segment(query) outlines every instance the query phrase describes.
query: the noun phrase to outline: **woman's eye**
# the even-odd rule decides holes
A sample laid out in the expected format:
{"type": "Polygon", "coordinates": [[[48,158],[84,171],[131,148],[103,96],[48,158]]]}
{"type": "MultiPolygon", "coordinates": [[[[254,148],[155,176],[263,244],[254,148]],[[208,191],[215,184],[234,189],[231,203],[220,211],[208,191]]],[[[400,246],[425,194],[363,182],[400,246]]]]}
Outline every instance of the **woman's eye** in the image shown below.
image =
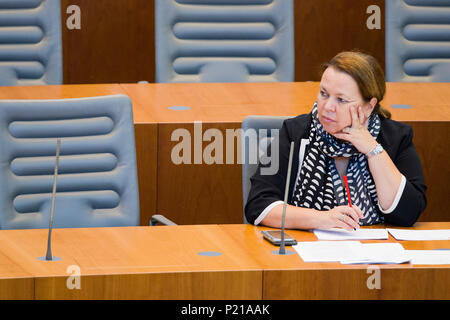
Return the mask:
{"type": "Polygon", "coordinates": [[[327,95],[324,91],[320,91],[320,95],[323,97],[327,97],[327,95]]]}
{"type": "Polygon", "coordinates": [[[347,103],[347,101],[343,99],[339,98],[338,99],[339,104],[340,103],[345,103],[343,104],[347,103]]]}

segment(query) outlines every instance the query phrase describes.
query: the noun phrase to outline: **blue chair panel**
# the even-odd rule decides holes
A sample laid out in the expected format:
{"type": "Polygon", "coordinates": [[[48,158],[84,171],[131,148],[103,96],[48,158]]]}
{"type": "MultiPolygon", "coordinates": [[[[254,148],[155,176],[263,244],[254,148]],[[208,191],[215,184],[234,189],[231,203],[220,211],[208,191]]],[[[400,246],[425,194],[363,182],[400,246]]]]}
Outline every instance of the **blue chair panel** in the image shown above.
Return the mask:
{"type": "Polygon", "coordinates": [[[0,0],[0,86],[62,84],[62,52],[60,0],[0,0]]]}
{"type": "Polygon", "coordinates": [[[156,59],[156,82],[251,82],[294,81],[294,71],[293,0],[217,0],[213,1],[201,0],[155,0],[155,37],[156,59]]]}
{"type": "MultiPolygon", "coordinates": [[[[261,155],[267,154],[270,145],[278,136],[278,132],[281,128],[284,121],[291,117],[283,116],[247,116],[242,122],[242,133],[241,137],[242,157],[242,178],[243,200],[244,209],[247,202],[248,195],[250,191],[251,185],[250,179],[256,172],[261,159],[261,155]]],[[[247,223],[244,210],[243,216],[244,223],[247,223]]]]}
{"type": "Polygon", "coordinates": [[[386,4],[386,81],[439,82],[450,82],[450,0],[388,0],[386,4]]]}
{"type": "Polygon", "coordinates": [[[0,229],[9,229],[47,228],[49,223],[57,138],[61,138],[61,146],[55,203],[54,228],[83,227],[129,226],[139,225],[139,202],[132,107],[129,97],[124,95],[102,97],[56,100],[0,100],[0,229]]]}

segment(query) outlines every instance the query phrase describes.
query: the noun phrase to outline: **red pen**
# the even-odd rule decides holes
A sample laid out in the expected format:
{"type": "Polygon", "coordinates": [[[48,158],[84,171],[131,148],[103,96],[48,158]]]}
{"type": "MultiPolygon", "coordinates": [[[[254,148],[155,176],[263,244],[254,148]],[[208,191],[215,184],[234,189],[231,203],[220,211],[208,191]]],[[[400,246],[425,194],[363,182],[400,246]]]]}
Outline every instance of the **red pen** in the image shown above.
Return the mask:
{"type": "Polygon", "coordinates": [[[347,176],[345,175],[343,176],[344,180],[347,194],[348,199],[349,207],[352,207],[351,199],[349,190],[347,176]]]}
{"type": "MultiPolygon", "coordinates": [[[[345,175],[343,176],[344,180],[346,189],[348,200],[349,207],[352,207],[351,197],[350,196],[350,192],[349,190],[347,176],[345,175]]],[[[356,228],[353,229],[356,230],[356,228]]]]}

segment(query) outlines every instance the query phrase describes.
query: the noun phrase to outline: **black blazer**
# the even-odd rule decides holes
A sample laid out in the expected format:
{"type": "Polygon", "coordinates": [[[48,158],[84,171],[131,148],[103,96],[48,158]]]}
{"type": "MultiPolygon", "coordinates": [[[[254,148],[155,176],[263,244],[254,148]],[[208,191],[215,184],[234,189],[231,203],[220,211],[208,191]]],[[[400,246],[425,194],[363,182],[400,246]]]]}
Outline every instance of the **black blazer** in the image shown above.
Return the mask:
{"type": "MultiPolygon", "coordinates": [[[[412,226],[426,207],[426,187],[419,158],[412,141],[413,135],[412,128],[408,125],[379,116],[381,120],[381,130],[376,140],[381,144],[396,166],[406,179],[406,184],[399,202],[394,210],[388,214],[384,214],[379,210],[379,214],[384,216],[386,223],[402,226],[412,226]]],[[[253,224],[257,218],[267,206],[276,201],[283,200],[284,196],[290,146],[290,142],[294,140],[294,152],[289,189],[288,204],[293,204],[291,199],[299,165],[300,139],[308,139],[311,122],[311,114],[306,114],[285,120],[279,134],[279,168],[277,173],[273,175],[260,175],[261,164],[251,179],[251,188],[245,208],[245,214],[248,221],[253,224]]]]}

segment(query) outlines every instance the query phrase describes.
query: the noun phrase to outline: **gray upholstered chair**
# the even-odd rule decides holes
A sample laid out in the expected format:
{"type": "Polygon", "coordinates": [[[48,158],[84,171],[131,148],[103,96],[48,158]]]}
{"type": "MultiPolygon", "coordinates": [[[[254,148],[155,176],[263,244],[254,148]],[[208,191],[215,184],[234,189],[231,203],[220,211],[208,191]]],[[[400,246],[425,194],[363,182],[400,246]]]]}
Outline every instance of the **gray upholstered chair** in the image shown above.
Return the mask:
{"type": "Polygon", "coordinates": [[[222,0],[218,1],[202,0],[155,0],[155,37],[156,59],[156,82],[253,82],[294,81],[294,73],[293,0],[222,0]]]}
{"type": "MultiPolygon", "coordinates": [[[[290,117],[284,116],[247,116],[242,122],[242,133],[241,137],[242,155],[242,179],[243,203],[244,209],[247,202],[248,195],[251,187],[250,178],[256,173],[258,166],[261,161],[263,156],[268,154],[268,151],[273,149],[269,147],[278,136],[279,129],[281,129],[284,121],[290,117]]],[[[247,223],[244,211],[244,223],[247,223]]]]}
{"type": "Polygon", "coordinates": [[[446,0],[387,0],[386,5],[386,81],[450,82],[450,1],[446,0]]]}
{"type": "Polygon", "coordinates": [[[62,53],[60,0],[0,0],[0,86],[62,84],[62,53]]]}
{"type": "Polygon", "coordinates": [[[61,139],[61,146],[55,203],[54,228],[78,227],[134,226],[139,224],[139,202],[132,106],[129,97],[124,95],[116,95],[102,97],[56,100],[0,100],[0,212],[0,229],[9,229],[46,228],[49,222],[57,137],[61,139]]]}

